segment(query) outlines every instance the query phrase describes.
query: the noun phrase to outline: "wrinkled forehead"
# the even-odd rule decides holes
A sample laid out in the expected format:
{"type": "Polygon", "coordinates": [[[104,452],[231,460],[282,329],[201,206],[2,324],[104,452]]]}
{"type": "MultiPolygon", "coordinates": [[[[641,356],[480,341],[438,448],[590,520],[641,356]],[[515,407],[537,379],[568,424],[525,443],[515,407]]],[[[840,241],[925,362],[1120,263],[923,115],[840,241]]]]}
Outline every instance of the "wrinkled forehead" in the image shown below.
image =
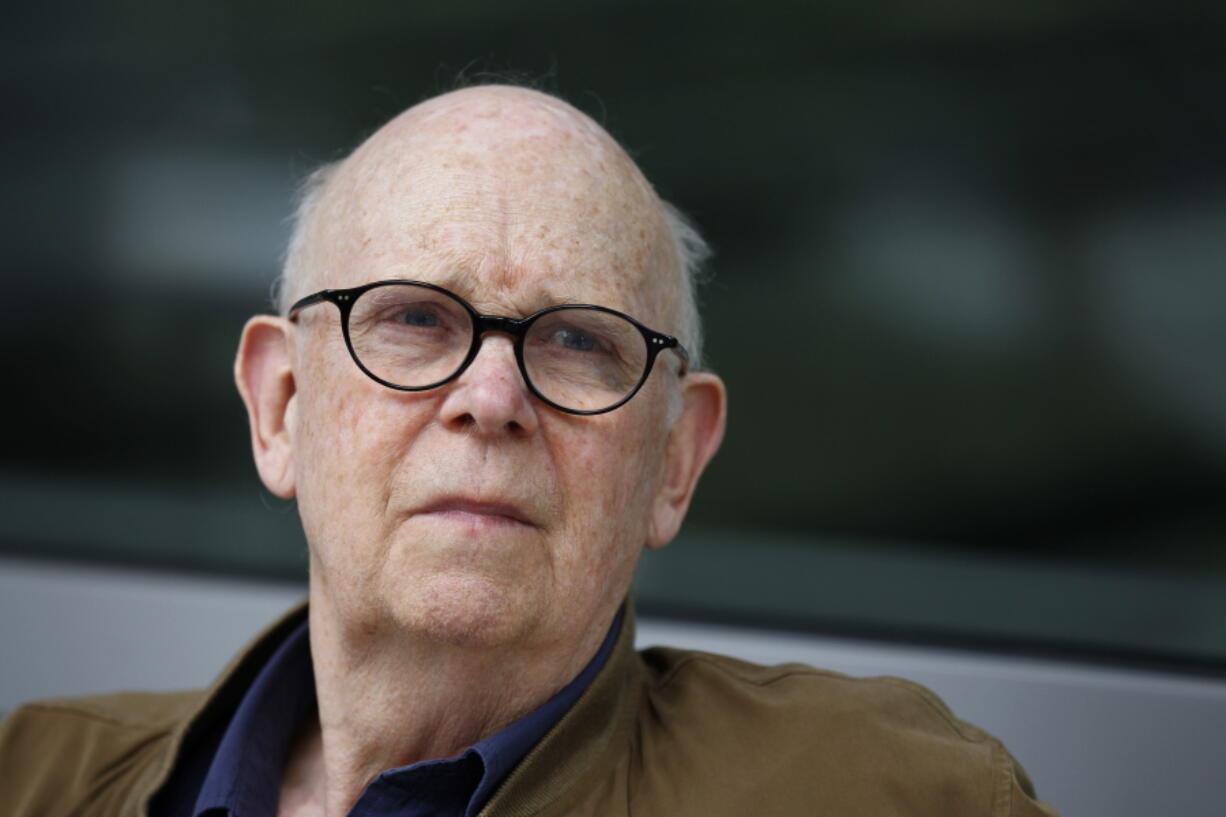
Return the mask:
{"type": "Polygon", "coordinates": [[[673,274],[659,200],[634,163],[597,124],[558,100],[522,89],[478,88],[442,96],[408,111],[381,129],[347,159],[330,182],[315,226],[320,258],[325,259],[324,286],[350,286],[386,277],[417,278],[443,284],[478,302],[503,303],[528,311],[556,302],[589,301],[636,311],[669,312],[669,286],[660,285],[673,274]]]}

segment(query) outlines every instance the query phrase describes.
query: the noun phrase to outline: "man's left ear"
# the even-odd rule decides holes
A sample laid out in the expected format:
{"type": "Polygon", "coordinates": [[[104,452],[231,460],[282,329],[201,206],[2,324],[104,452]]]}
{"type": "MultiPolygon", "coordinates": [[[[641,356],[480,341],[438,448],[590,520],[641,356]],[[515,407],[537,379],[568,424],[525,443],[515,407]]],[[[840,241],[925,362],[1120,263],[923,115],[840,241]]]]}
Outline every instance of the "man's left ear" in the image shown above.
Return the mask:
{"type": "Polygon", "coordinates": [[[726,391],[722,380],[714,374],[703,372],[687,374],[680,382],[682,405],[681,413],[669,435],[660,488],[654,501],[646,545],[650,548],[662,547],[674,538],[680,528],[699,478],[707,465],[718,449],[724,434],[726,419],[726,391]]]}

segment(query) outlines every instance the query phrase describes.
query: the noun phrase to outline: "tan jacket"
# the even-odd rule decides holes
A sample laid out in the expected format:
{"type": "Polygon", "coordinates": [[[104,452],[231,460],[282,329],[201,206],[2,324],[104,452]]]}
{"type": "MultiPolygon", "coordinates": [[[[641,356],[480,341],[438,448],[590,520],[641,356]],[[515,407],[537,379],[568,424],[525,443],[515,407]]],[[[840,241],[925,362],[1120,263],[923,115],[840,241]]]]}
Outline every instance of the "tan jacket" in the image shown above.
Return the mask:
{"type": "MultiPolygon", "coordinates": [[[[582,698],[524,759],[480,813],[484,815],[633,815],[769,817],[776,815],[830,815],[834,817],[1052,815],[1050,808],[1033,800],[1030,781],[997,740],[954,717],[937,697],[920,686],[899,679],[856,679],[796,664],[762,667],[718,655],[659,648],[635,653],[631,613],[607,662],[582,698]]],[[[200,728],[227,716],[268,654],[305,613],[301,607],[279,622],[237,658],[209,691],[172,694],[134,693],[33,703],[19,708],[0,728],[0,816],[17,817],[145,815],[149,800],[166,779],[191,726],[200,728]]]]}

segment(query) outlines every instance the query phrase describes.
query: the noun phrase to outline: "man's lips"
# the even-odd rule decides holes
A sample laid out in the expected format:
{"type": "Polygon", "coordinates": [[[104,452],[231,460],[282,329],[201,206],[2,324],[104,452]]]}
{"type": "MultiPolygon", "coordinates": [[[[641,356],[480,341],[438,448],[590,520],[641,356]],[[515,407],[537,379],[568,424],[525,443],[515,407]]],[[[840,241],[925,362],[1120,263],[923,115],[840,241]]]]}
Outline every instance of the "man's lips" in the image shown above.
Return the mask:
{"type": "Polygon", "coordinates": [[[428,515],[451,516],[458,518],[465,516],[483,518],[491,522],[500,521],[535,526],[535,522],[521,508],[514,504],[496,500],[479,499],[464,497],[446,497],[429,503],[416,511],[414,515],[428,515]]]}

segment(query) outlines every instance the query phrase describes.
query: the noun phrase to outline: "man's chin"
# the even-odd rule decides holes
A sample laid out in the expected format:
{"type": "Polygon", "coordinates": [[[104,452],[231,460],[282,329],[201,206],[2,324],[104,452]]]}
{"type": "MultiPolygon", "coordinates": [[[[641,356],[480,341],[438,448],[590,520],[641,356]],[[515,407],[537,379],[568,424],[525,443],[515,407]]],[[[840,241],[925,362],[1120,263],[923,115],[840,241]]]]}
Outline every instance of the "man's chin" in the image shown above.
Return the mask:
{"type": "Polygon", "coordinates": [[[398,625],[419,637],[450,646],[477,649],[488,649],[507,645],[522,638],[531,627],[532,594],[527,588],[483,575],[458,571],[432,575],[416,583],[413,588],[396,594],[389,602],[398,625]]]}

